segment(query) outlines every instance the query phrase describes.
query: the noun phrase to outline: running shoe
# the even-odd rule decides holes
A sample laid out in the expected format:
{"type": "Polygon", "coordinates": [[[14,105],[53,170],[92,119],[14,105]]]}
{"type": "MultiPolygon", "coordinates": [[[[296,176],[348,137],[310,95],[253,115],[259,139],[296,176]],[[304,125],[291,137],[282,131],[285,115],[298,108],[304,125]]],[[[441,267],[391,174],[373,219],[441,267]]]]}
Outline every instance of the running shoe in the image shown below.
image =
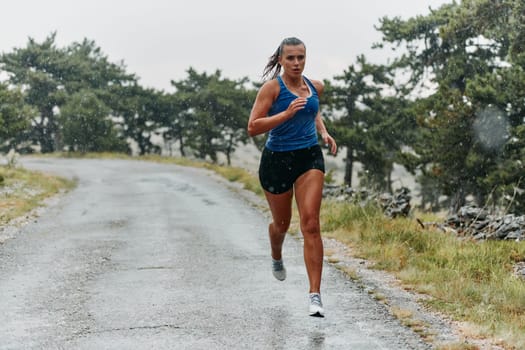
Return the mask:
{"type": "Polygon", "coordinates": [[[309,296],[309,315],[315,317],[324,317],[324,311],[322,303],[320,294],[318,293],[310,293],[309,296]]]}
{"type": "Polygon", "coordinates": [[[280,260],[276,260],[272,258],[272,271],[275,278],[280,281],[284,281],[286,278],[286,270],[283,263],[282,259],[280,260]]]}

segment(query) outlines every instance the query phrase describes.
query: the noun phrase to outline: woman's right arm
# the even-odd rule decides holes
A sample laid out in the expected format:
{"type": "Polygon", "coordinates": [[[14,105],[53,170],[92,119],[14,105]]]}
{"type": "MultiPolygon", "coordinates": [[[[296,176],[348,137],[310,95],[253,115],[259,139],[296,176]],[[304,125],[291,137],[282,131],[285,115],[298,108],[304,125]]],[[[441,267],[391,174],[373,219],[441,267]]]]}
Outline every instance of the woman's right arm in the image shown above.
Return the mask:
{"type": "Polygon", "coordinates": [[[307,99],[299,98],[292,102],[287,109],[268,118],[268,113],[274,101],[278,96],[280,88],[278,83],[275,79],[264,83],[258,93],[250,114],[247,130],[249,136],[254,136],[265,133],[269,131],[292,117],[295,113],[305,105],[307,99]]]}

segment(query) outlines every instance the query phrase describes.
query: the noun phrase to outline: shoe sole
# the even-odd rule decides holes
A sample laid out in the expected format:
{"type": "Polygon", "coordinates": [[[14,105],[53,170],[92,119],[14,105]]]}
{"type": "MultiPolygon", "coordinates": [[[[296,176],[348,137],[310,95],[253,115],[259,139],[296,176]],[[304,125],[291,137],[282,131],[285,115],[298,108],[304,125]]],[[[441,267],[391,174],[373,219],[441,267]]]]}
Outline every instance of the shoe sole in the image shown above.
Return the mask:
{"type": "Polygon", "coordinates": [[[279,281],[283,281],[287,278],[286,277],[285,275],[283,279],[282,277],[282,279],[277,277],[277,275],[276,277],[274,273],[275,280],[276,279],[279,281]]]}
{"type": "Polygon", "coordinates": [[[317,312],[309,315],[312,317],[324,318],[324,314],[319,313],[321,312],[317,312]]]}
{"type": "Polygon", "coordinates": [[[283,281],[285,280],[287,276],[286,270],[284,267],[283,270],[276,271],[272,271],[273,276],[279,281],[283,281]]]}

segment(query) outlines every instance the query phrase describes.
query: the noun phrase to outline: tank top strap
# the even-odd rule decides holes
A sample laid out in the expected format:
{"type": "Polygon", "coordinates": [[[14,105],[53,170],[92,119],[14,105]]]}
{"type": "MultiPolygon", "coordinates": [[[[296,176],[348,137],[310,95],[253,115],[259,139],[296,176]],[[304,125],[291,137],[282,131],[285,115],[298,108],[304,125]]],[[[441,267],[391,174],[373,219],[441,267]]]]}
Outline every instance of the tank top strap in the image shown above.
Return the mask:
{"type": "Polygon", "coordinates": [[[277,79],[279,83],[280,89],[282,91],[286,89],[286,86],[283,81],[281,76],[279,75],[278,74],[277,79]]]}
{"type": "MultiPolygon", "coordinates": [[[[307,77],[303,75],[302,77],[309,87],[311,92],[312,92],[312,95],[318,95],[318,93],[314,85],[307,77]]],[[[278,74],[277,79],[279,83],[280,89],[281,92],[285,91],[289,91],[285,84],[280,75],[279,76],[278,74]]]]}
{"type": "Polygon", "coordinates": [[[303,78],[310,88],[312,92],[312,96],[315,92],[316,95],[318,95],[318,93],[313,83],[305,76],[303,76],[303,78]]]}

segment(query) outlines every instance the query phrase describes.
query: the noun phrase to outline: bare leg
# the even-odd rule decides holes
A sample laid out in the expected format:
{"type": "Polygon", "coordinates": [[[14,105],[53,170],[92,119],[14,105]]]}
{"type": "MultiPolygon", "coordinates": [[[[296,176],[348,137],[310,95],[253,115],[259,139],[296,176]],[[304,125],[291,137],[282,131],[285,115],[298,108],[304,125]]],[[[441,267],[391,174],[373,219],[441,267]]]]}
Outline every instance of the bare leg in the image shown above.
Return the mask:
{"type": "Polygon", "coordinates": [[[275,194],[265,191],[265,195],[269,204],[272,215],[272,223],[269,224],[269,235],[271,247],[271,254],[273,259],[278,260],[282,259],[282,247],[286,233],[290,225],[292,210],[292,205],[293,190],[290,190],[281,194],[275,194]]]}
{"type": "Polygon", "coordinates": [[[320,293],[321,280],[323,261],[323,244],[320,232],[320,210],[324,180],[324,175],[322,171],[316,169],[312,169],[300,176],[295,183],[295,195],[300,217],[300,225],[304,240],[304,258],[310,285],[310,293],[320,293]]]}

